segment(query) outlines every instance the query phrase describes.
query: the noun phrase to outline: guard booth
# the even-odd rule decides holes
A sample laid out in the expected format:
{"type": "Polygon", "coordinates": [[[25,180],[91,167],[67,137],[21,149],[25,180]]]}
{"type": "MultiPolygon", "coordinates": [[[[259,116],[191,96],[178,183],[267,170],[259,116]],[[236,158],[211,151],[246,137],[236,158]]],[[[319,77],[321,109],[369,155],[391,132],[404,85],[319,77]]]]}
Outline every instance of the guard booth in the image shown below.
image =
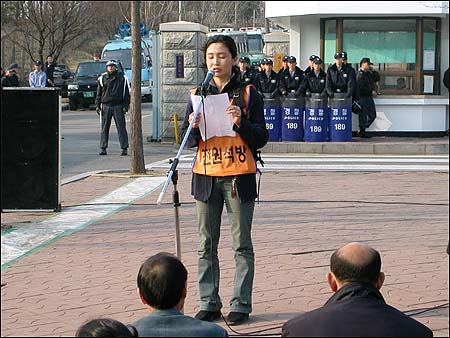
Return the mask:
{"type": "Polygon", "coordinates": [[[266,124],[266,128],[269,133],[269,141],[276,142],[281,141],[281,109],[280,102],[278,98],[264,98],[264,115],[266,124]]]}
{"type": "Polygon", "coordinates": [[[335,93],[333,98],[329,98],[329,124],[328,122],[329,140],[331,142],[347,142],[352,140],[352,97],[346,97],[346,93],[335,93]]]}
{"type": "Polygon", "coordinates": [[[294,93],[289,93],[287,97],[283,100],[281,112],[282,118],[281,126],[282,134],[282,141],[299,141],[303,140],[303,116],[305,104],[305,100],[303,96],[295,96],[294,93]]]}
{"type": "Polygon", "coordinates": [[[327,97],[322,97],[320,93],[312,93],[310,97],[307,97],[305,107],[305,117],[304,140],[306,142],[326,142],[328,138],[328,130],[329,110],[327,106],[327,97]]]}

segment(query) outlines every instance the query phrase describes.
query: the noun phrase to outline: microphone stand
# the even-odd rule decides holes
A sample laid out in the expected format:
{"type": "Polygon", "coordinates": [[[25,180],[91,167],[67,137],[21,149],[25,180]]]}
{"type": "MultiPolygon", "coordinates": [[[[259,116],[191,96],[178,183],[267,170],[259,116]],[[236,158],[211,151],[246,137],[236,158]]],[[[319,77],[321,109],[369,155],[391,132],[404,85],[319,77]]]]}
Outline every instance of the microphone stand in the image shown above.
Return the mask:
{"type": "Polygon", "coordinates": [[[194,111],[194,115],[191,121],[175,158],[170,160],[169,163],[171,166],[168,172],[167,177],[162,190],[157,200],[157,204],[160,205],[168,186],[170,179],[173,182],[174,190],[172,195],[173,199],[173,203],[175,214],[176,245],[175,245],[177,257],[181,260],[181,248],[180,233],[179,212],[178,207],[181,206],[179,199],[179,195],[177,190],[178,172],[177,168],[181,155],[183,151],[188,138],[193,128],[193,124],[195,121],[206,96],[206,87],[202,87],[200,91],[201,95],[201,99],[198,103],[194,111]]]}

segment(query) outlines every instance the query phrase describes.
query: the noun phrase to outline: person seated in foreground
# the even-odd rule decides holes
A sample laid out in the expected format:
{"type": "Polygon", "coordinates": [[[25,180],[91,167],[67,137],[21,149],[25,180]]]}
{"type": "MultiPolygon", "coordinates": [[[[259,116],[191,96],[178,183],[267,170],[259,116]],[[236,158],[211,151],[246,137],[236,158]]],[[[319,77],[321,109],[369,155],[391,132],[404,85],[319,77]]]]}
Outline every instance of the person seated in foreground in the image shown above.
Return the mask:
{"type": "Polygon", "coordinates": [[[162,252],[155,255],[147,259],[141,266],[137,278],[138,293],[143,304],[147,306],[150,313],[149,315],[136,321],[133,325],[140,336],[181,337],[181,336],[202,337],[228,337],[227,331],[214,323],[203,321],[187,316],[182,313],[187,293],[187,270],[179,259],[170,254],[162,252]]]}
{"type": "Polygon", "coordinates": [[[380,254],[369,246],[357,243],[350,243],[336,250],[331,256],[330,265],[330,271],[327,275],[327,281],[334,294],[322,307],[295,317],[284,324],[282,330],[282,337],[310,337],[314,336],[345,337],[432,337],[433,333],[430,329],[396,309],[388,305],[379,291],[385,279],[384,273],[380,272],[381,264],[380,254]]]}
{"type": "Polygon", "coordinates": [[[133,326],[127,326],[120,322],[116,320],[108,318],[100,318],[96,319],[90,320],[80,326],[77,331],[75,337],[137,337],[137,333],[133,326]]]}

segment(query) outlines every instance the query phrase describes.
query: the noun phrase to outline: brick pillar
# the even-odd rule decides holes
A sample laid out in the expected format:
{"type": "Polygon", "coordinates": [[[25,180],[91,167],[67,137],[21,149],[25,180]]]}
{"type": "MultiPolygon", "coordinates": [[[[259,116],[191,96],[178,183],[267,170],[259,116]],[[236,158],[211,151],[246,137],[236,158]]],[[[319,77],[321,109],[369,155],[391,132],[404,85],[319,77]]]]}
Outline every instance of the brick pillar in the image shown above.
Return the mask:
{"type": "Polygon", "coordinates": [[[200,24],[182,21],[167,23],[160,24],[161,40],[161,85],[162,89],[161,94],[161,112],[162,120],[161,139],[165,141],[170,141],[175,139],[173,120],[174,113],[177,113],[179,121],[178,126],[181,127],[186,107],[190,94],[190,89],[197,87],[199,83],[203,80],[205,73],[204,66],[205,62],[202,49],[206,43],[208,28],[200,24]]]}

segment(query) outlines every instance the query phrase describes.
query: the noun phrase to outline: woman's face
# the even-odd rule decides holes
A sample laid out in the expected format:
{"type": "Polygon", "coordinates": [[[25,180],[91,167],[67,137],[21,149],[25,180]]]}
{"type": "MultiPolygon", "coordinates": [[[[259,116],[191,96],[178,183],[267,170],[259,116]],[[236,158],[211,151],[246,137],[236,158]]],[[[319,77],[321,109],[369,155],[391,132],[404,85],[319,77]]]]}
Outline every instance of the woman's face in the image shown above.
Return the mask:
{"type": "Polygon", "coordinates": [[[206,62],[208,70],[212,70],[216,73],[214,77],[220,79],[227,80],[231,77],[233,64],[236,64],[237,56],[233,58],[229,50],[223,43],[217,42],[218,43],[213,43],[207,48],[206,53],[206,62]]]}

